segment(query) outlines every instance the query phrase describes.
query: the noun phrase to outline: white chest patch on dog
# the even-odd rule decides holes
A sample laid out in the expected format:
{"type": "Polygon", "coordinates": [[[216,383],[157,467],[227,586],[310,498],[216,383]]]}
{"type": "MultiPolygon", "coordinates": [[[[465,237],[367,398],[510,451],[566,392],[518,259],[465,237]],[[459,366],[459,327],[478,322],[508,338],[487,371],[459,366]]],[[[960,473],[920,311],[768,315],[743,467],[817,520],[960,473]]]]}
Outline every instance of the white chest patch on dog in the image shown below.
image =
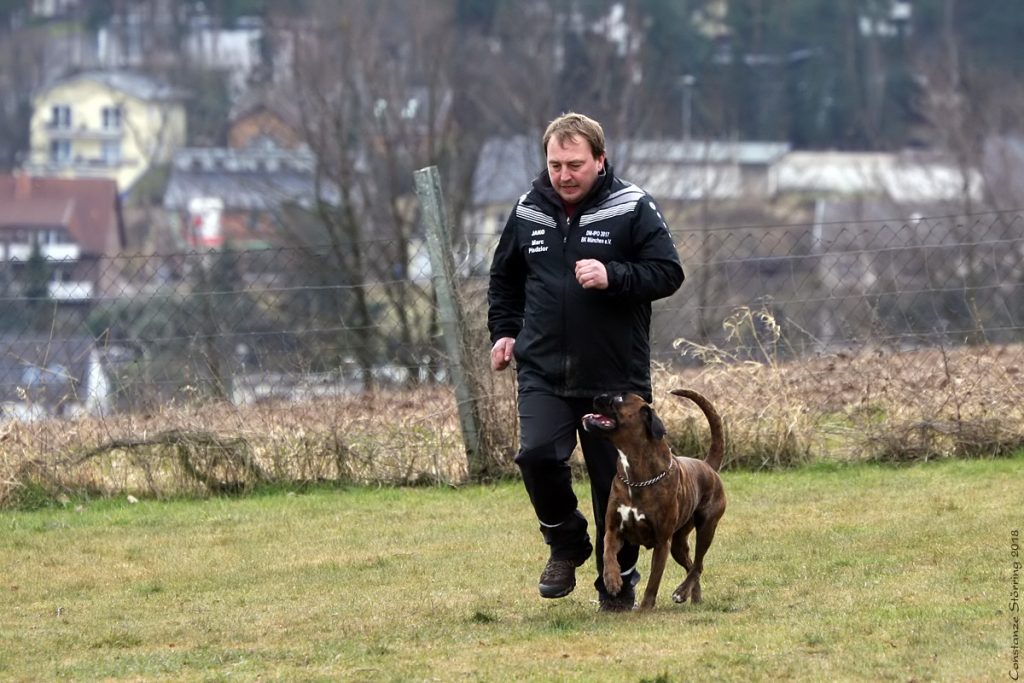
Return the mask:
{"type": "MultiPolygon", "coordinates": [[[[629,478],[629,463],[628,458],[625,453],[620,450],[618,450],[619,459],[623,469],[623,475],[627,481],[629,478]]],[[[631,502],[632,499],[632,492],[631,488],[627,486],[626,491],[631,502]]]]}
{"type": "Polygon", "coordinates": [[[645,518],[645,515],[636,508],[631,506],[621,505],[616,509],[620,517],[620,531],[624,528],[632,515],[634,521],[638,523],[645,518]]]}

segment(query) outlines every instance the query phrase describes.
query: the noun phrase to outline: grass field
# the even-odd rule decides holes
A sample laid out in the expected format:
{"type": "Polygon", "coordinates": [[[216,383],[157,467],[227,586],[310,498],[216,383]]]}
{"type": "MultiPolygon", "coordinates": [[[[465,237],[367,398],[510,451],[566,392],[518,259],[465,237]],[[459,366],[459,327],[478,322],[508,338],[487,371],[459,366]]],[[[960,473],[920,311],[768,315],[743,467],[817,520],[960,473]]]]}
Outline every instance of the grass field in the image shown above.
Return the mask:
{"type": "Polygon", "coordinates": [[[577,592],[559,601],[540,600],[535,582],[547,556],[520,483],[445,488],[374,488],[279,490],[239,498],[163,501],[71,501],[64,507],[0,513],[0,679],[7,681],[72,680],[618,681],[765,680],[824,681],[993,681],[1009,679],[1013,663],[1012,593],[1020,576],[1011,556],[1012,534],[1022,526],[1023,456],[985,460],[956,460],[907,466],[821,464],[782,472],[726,472],[729,507],[706,563],[703,605],[673,605],[669,596],[682,571],[670,565],[654,612],[608,615],[595,611],[592,560],[582,567],[577,592]]]}

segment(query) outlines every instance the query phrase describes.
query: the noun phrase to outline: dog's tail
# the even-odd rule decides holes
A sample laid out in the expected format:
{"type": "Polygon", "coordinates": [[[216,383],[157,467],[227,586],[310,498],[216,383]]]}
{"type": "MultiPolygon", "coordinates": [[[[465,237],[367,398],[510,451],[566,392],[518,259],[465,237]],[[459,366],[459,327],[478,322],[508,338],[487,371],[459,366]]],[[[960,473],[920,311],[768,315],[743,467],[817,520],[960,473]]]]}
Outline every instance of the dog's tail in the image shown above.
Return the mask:
{"type": "Polygon", "coordinates": [[[711,443],[705,461],[711,467],[716,471],[720,470],[724,456],[724,435],[723,424],[720,416],[710,401],[702,395],[694,391],[683,389],[675,389],[669,393],[686,398],[697,404],[708,420],[711,434],[711,443]]]}

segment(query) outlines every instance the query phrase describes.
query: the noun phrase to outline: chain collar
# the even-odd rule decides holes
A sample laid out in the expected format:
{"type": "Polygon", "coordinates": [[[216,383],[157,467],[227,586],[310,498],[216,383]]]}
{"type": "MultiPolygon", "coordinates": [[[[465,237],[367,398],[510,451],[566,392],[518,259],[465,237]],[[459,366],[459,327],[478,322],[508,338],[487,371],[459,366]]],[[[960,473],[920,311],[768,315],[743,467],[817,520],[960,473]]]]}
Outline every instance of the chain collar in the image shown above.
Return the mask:
{"type": "Polygon", "coordinates": [[[628,486],[637,488],[642,487],[646,487],[655,484],[666,476],[672,468],[672,467],[676,459],[672,458],[667,469],[653,478],[640,482],[631,482],[626,477],[621,474],[618,474],[620,480],[628,486]]]}

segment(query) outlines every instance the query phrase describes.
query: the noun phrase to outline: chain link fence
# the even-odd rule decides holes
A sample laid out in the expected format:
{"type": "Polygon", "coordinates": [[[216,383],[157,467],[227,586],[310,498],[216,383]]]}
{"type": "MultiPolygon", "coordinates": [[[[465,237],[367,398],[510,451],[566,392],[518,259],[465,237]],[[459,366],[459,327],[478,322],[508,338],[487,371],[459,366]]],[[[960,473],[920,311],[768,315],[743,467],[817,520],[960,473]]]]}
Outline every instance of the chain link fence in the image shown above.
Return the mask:
{"type": "MultiPolygon", "coordinates": [[[[22,460],[55,453],[80,462],[91,453],[116,451],[118,444],[152,442],[154,434],[198,433],[246,438],[251,462],[263,458],[262,474],[334,478],[394,459],[393,478],[409,482],[428,471],[433,479],[459,480],[465,462],[437,454],[462,452],[447,359],[441,339],[426,248],[412,243],[372,239],[357,244],[278,249],[80,259],[70,280],[66,261],[0,261],[0,430],[22,460]],[[318,453],[298,467],[287,457],[298,450],[318,453]]],[[[910,401],[928,386],[951,382],[980,396],[985,386],[1013,398],[1024,347],[1024,231],[1020,214],[989,213],[981,215],[682,230],[674,233],[688,279],[678,293],[654,305],[653,354],[661,376],[701,386],[741,405],[751,386],[735,369],[758,365],[786,371],[788,386],[805,383],[828,393],[808,400],[821,405],[864,399],[866,375],[907,378],[898,390],[910,401]],[[966,353],[975,360],[960,378],[947,360],[966,353]],[[885,370],[855,366],[854,359],[885,356],[885,370]],[[731,369],[732,384],[711,383],[709,371],[731,369]],[[848,375],[836,380],[836,360],[849,359],[848,375]],[[842,382],[852,382],[860,393],[844,391],[842,382]]],[[[486,264],[461,261],[459,282],[479,364],[472,371],[489,397],[509,405],[484,416],[514,423],[514,388],[509,377],[493,377],[487,369],[486,264]]],[[[511,426],[500,457],[508,458],[514,449],[515,429],[511,426]]],[[[183,452],[174,438],[161,442],[183,452]]]]}

